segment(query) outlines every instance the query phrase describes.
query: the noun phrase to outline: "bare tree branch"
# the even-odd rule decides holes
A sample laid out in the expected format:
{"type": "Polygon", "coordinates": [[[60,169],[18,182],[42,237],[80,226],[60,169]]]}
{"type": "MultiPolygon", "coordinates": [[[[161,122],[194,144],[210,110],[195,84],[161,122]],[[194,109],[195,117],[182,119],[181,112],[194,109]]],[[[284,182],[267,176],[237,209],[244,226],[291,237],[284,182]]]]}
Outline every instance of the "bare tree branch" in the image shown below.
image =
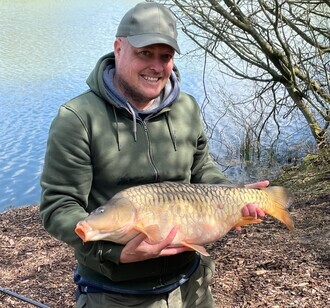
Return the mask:
{"type": "MultiPolygon", "coordinates": [[[[167,4],[171,3],[173,9],[181,22],[183,31],[202,49],[219,64],[219,69],[222,73],[229,74],[233,77],[254,82],[258,88],[264,88],[263,95],[272,94],[274,107],[268,110],[269,114],[264,116],[264,125],[260,125],[265,130],[267,121],[272,117],[276,117],[278,108],[287,109],[287,114],[291,113],[293,109],[299,110],[305,119],[317,144],[325,144],[326,131],[329,127],[330,103],[330,82],[329,78],[330,64],[330,0],[286,0],[258,1],[242,0],[164,0],[167,4]]],[[[256,105],[256,110],[263,107],[256,105]]]]}

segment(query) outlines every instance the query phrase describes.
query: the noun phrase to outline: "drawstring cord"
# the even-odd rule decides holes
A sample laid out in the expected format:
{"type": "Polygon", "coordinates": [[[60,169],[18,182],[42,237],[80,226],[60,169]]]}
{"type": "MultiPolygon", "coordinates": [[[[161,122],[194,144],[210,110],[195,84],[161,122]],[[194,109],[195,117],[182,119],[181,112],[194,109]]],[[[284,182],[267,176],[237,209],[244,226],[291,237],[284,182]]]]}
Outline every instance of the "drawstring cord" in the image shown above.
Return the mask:
{"type": "Polygon", "coordinates": [[[116,138],[118,150],[119,151],[121,150],[119,136],[119,125],[117,116],[116,109],[114,105],[112,105],[113,109],[114,117],[115,117],[116,127],[116,138]]]}
{"type": "Polygon", "coordinates": [[[176,137],[175,134],[172,124],[171,119],[168,112],[166,112],[165,115],[166,120],[169,131],[173,145],[175,151],[177,151],[176,137]]]}
{"type": "Polygon", "coordinates": [[[137,124],[136,115],[134,110],[130,104],[130,103],[126,101],[126,104],[128,108],[132,115],[133,119],[133,130],[134,140],[136,143],[137,139],[137,124]]]}
{"type": "MultiPolygon", "coordinates": [[[[175,151],[177,151],[176,135],[175,134],[172,124],[171,119],[167,111],[165,114],[165,118],[173,146],[175,151]]],[[[136,115],[132,106],[128,103],[127,102],[127,106],[132,115],[133,119],[133,130],[134,140],[136,143],[137,139],[137,120],[136,115]]],[[[121,151],[120,140],[119,125],[116,110],[116,108],[113,104],[112,106],[116,124],[116,139],[117,143],[118,151],[121,151]]]]}

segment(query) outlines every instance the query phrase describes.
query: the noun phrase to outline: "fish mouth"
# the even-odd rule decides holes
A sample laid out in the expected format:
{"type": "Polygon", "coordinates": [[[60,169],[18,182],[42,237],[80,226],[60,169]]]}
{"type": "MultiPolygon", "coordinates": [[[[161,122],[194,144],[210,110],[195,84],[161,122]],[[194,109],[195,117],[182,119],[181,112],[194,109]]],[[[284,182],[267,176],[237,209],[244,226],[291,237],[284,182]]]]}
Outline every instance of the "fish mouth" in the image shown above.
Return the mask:
{"type": "Polygon", "coordinates": [[[75,229],[75,232],[83,241],[84,242],[88,241],[88,232],[92,230],[92,229],[88,223],[84,221],[82,221],[78,223],[75,229]]]}
{"type": "MultiPolygon", "coordinates": [[[[106,240],[113,241],[114,237],[115,238],[113,233],[108,231],[109,230],[95,230],[88,222],[84,221],[80,221],[76,226],[75,231],[76,234],[81,238],[84,243],[87,242],[91,241],[106,240]]],[[[121,243],[120,240],[120,235],[117,240],[118,240],[118,243],[121,243]]]]}

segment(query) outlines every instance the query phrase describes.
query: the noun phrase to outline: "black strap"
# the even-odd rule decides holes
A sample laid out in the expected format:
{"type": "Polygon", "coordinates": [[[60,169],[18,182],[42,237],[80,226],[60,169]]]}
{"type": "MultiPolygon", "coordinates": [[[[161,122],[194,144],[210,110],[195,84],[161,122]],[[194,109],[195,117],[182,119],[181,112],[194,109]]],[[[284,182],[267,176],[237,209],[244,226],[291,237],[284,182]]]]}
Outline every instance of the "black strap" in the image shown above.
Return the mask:
{"type": "Polygon", "coordinates": [[[193,266],[186,276],[174,283],[153,289],[143,290],[139,290],[119,288],[116,284],[112,285],[101,285],[95,282],[89,281],[80,276],[76,268],[74,275],[74,280],[78,287],[80,293],[112,293],[141,295],[154,294],[158,294],[167,293],[172,291],[181,285],[188,281],[191,276],[197,269],[200,263],[200,254],[196,254],[195,262],[193,266]]]}

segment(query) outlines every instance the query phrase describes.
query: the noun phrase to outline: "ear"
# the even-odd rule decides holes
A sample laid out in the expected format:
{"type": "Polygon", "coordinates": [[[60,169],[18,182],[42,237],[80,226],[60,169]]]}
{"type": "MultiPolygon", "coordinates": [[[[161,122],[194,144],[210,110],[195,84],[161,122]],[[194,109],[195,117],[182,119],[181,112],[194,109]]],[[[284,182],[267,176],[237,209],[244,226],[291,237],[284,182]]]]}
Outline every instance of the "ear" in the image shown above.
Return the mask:
{"type": "Polygon", "coordinates": [[[119,56],[120,52],[122,48],[122,45],[123,43],[121,38],[116,38],[114,42],[114,50],[115,56],[119,56]]]}

